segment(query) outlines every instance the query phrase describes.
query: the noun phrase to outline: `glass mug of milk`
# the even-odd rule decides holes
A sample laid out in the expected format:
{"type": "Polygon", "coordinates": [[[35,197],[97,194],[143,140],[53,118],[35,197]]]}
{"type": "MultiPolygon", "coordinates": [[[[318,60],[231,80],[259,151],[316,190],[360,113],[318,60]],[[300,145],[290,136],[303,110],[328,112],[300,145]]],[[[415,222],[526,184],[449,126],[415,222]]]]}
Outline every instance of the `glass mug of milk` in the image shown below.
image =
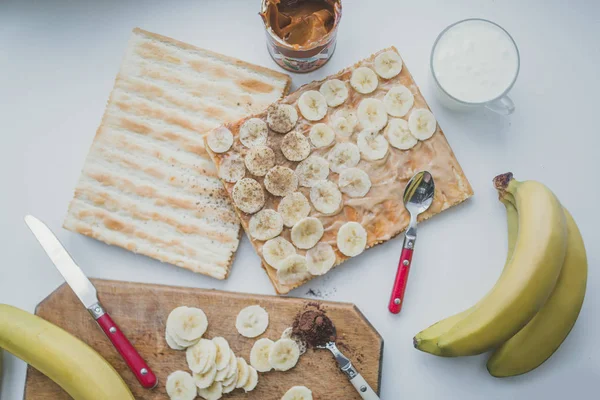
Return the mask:
{"type": "Polygon", "coordinates": [[[442,103],[452,109],[462,111],[480,107],[484,107],[503,115],[510,115],[515,109],[514,102],[506,95],[514,84],[518,75],[520,66],[520,58],[517,46],[512,37],[500,26],[490,21],[482,19],[466,19],[453,24],[440,33],[433,46],[430,63],[432,77],[442,103]]]}

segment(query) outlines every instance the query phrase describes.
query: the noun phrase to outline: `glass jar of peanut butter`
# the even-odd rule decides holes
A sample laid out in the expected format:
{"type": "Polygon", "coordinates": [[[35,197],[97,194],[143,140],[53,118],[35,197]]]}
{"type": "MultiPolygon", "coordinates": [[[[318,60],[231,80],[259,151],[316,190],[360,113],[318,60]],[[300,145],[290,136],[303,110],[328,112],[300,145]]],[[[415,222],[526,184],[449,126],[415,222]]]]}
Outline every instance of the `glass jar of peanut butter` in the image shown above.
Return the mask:
{"type": "Polygon", "coordinates": [[[264,22],[267,36],[267,46],[270,54],[276,63],[283,68],[289,71],[303,73],[313,71],[323,66],[331,57],[335,51],[337,30],[342,14],[341,0],[263,0],[260,14],[264,22]]]}

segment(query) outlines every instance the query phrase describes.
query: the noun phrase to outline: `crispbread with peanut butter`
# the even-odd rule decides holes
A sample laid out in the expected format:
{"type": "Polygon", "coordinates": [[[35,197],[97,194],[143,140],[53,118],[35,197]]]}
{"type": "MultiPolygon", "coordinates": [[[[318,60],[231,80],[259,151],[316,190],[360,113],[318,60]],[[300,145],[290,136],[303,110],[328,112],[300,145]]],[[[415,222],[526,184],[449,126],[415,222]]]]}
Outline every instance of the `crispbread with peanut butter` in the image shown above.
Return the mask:
{"type": "Polygon", "coordinates": [[[288,92],[290,83],[289,76],[138,29],[134,29],[104,115],[87,158],[64,224],[66,228],[156,259],[220,279],[226,279],[239,241],[239,221],[216,174],[214,166],[206,152],[203,139],[205,132],[225,122],[234,121],[246,115],[259,112],[288,92]]]}
{"type": "Polygon", "coordinates": [[[430,170],[435,180],[436,190],[432,206],[418,218],[424,220],[467,199],[474,193],[442,131],[396,49],[392,47],[379,52],[353,66],[323,80],[310,83],[273,105],[265,112],[223,126],[207,135],[207,140],[218,132],[229,139],[226,146],[207,147],[246,231],[278,293],[286,293],[368,248],[391,239],[406,229],[410,219],[402,201],[404,188],[411,177],[420,170],[430,170]],[[266,182],[274,168],[287,168],[288,174],[277,173],[277,192],[266,182]],[[257,145],[263,157],[259,159],[247,156],[256,152],[257,145]],[[290,179],[289,171],[294,171],[298,179],[290,179]]]}

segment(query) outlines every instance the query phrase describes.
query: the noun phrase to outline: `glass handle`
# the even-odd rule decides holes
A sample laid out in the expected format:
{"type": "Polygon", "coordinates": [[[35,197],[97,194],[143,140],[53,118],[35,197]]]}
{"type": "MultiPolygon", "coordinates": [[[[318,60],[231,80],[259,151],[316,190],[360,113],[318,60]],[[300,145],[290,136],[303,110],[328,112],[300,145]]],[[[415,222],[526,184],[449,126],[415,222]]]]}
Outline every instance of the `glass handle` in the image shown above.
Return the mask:
{"type": "Polygon", "coordinates": [[[485,104],[486,108],[497,113],[501,115],[509,115],[513,113],[515,109],[514,102],[507,96],[503,96],[503,97],[485,104]]]}

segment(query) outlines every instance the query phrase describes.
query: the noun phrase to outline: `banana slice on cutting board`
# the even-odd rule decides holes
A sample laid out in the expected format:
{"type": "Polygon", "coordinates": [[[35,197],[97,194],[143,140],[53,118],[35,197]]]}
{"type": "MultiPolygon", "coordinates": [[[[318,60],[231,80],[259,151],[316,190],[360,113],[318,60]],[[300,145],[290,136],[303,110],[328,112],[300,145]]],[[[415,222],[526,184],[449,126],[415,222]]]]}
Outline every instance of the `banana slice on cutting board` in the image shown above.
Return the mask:
{"type": "Polygon", "coordinates": [[[366,129],[359,134],[357,138],[357,144],[363,159],[371,161],[379,160],[385,157],[389,148],[389,144],[385,137],[376,130],[366,129]]]}
{"type": "Polygon", "coordinates": [[[318,91],[314,90],[310,90],[305,92],[299,97],[298,102],[298,107],[300,111],[304,118],[310,121],[318,121],[324,118],[327,113],[328,109],[328,105],[326,99],[323,94],[318,91]]]}
{"type": "Polygon", "coordinates": [[[216,345],[211,340],[201,339],[198,343],[190,347],[186,351],[186,359],[190,370],[197,374],[202,374],[208,372],[215,363],[217,351],[216,345]]]}
{"type": "Polygon", "coordinates": [[[208,321],[206,315],[201,309],[182,306],[172,310],[167,319],[166,326],[167,334],[180,346],[188,347],[196,343],[202,336],[205,333],[208,326],[208,321]]]}
{"type": "Polygon", "coordinates": [[[326,215],[333,215],[341,210],[342,200],[342,196],[340,191],[336,184],[333,182],[325,180],[321,180],[314,184],[310,192],[310,199],[315,209],[320,212],[326,215]]]}
{"type": "Polygon", "coordinates": [[[197,389],[192,376],[188,372],[182,371],[175,371],[168,376],[166,384],[166,390],[168,395],[171,400],[192,400],[196,398],[197,389]]]}
{"type": "Polygon", "coordinates": [[[232,380],[237,380],[237,358],[233,351],[234,350],[230,350],[230,355],[228,365],[226,369],[227,371],[227,375],[226,373],[224,380],[223,378],[223,383],[226,387],[230,385],[232,380]]]}
{"type": "Polygon", "coordinates": [[[285,239],[281,237],[277,237],[269,240],[262,246],[262,253],[263,257],[268,264],[275,269],[279,269],[279,263],[288,257],[297,253],[294,247],[290,242],[285,239]]]}
{"type": "Polygon", "coordinates": [[[367,240],[367,231],[357,222],[348,222],[343,225],[340,228],[337,235],[337,246],[341,253],[349,257],[357,256],[363,252],[366,246],[367,240]]]}
{"type": "Polygon", "coordinates": [[[355,125],[353,125],[349,122],[347,118],[343,117],[337,117],[333,122],[333,127],[336,133],[343,137],[350,137],[352,134],[354,130],[355,125]]]}
{"type": "Polygon", "coordinates": [[[236,153],[230,153],[222,158],[221,163],[219,169],[219,177],[223,180],[227,182],[234,183],[241,179],[245,176],[246,169],[244,159],[236,153]]]}
{"type": "Polygon", "coordinates": [[[264,333],[268,327],[269,321],[269,316],[266,310],[258,305],[253,305],[244,308],[239,313],[236,320],[236,328],[241,335],[248,338],[254,338],[264,333]]]}
{"type": "Polygon", "coordinates": [[[193,373],[193,377],[195,384],[198,389],[205,389],[211,386],[215,380],[217,372],[216,365],[214,362],[209,370],[203,373],[193,373]]]}
{"type": "Polygon", "coordinates": [[[246,361],[246,360],[241,357],[237,357],[237,369],[238,373],[235,387],[237,388],[241,388],[247,383],[249,379],[250,373],[249,367],[246,361]]]}
{"type": "Polygon", "coordinates": [[[207,137],[207,143],[209,147],[213,152],[218,153],[223,153],[229,150],[233,144],[233,135],[230,130],[225,127],[219,127],[209,133],[207,137]]]}
{"type": "Polygon", "coordinates": [[[295,192],[283,198],[280,202],[277,211],[281,214],[285,226],[291,227],[303,218],[307,217],[309,215],[311,208],[309,202],[303,194],[299,192],[295,192]]]}
{"type": "MultiPolygon", "coordinates": [[[[320,240],[323,235],[324,231],[323,225],[319,219],[312,217],[306,217],[299,221],[292,227],[291,236],[292,243],[297,247],[301,249],[308,249],[313,247],[320,240]]],[[[281,265],[279,269],[282,269],[281,265]]]]}
{"type": "Polygon", "coordinates": [[[366,94],[371,93],[377,89],[378,85],[378,80],[377,76],[373,70],[367,67],[360,67],[355,69],[352,73],[350,81],[350,85],[358,92],[362,94],[366,94]]]}
{"type": "Polygon", "coordinates": [[[276,371],[287,371],[294,367],[297,363],[300,355],[300,351],[296,341],[289,339],[280,339],[275,342],[271,348],[269,355],[269,363],[276,371]]]}
{"type": "Polygon", "coordinates": [[[179,345],[174,339],[174,338],[170,336],[167,330],[165,330],[165,339],[169,347],[174,350],[185,350],[186,348],[186,346],[179,345]]]}
{"type": "Polygon", "coordinates": [[[241,125],[239,132],[239,138],[241,143],[245,146],[249,148],[266,144],[268,135],[268,128],[266,123],[262,119],[256,118],[250,118],[245,122],[241,125]]]}
{"type": "Polygon", "coordinates": [[[414,109],[411,113],[409,117],[408,122],[409,129],[412,135],[417,139],[422,140],[426,140],[430,138],[435,132],[437,128],[437,122],[433,114],[429,110],[425,109],[414,109]]]}
{"type": "Polygon", "coordinates": [[[325,82],[320,86],[319,91],[325,98],[328,106],[332,107],[336,107],[340,105],[345,102],[348,97],[348,89],[346,85],[343,81],[336,79],[330,79],[325,82]]]}
{"type": "Polygon", "coordinates": [[[254,239],[265,241],[273,238],[279,235],[283,229],[283,220],[280,214],[274,210],[270,209],[266,209],[260,211],[251,217],[249,224],[249,233],[254,239]]]}
{"type": "Polygon", "coordinates": [[[390,79],[398,75],[402,70],[402,60],[399,54],[393,51],[387,51],[380,54],[375,58],[374,63],[374,67],[377,74],[381,77],[385,79],[390,79]]]}
{"type": "Polygon", "coordinates": [[[275,155],[273,151],[270,147],[266,146],[255,146],[249,150],[245,157],[244,161],[247,168],[251,173],[257,176],[263,176],[274,166],[275,160],[275,155]]]}
{"type": "Polygon", "coordinates": [[[198,394],[202,399],[207,400],[218,400],[222,397],[223,393],[223,388],[221,382],[215,381],[207,388],[197,390],[198,394]]]}
{"type": "Polygon", "coordinates": [[[311,147],[309,141],[303,134],[294,131],[286,134],[281,143],[281,150],[286,159],[293,161],[299,161],[303,160],[309,156],[311,147]]]}
{"type": "Polygon", "coordinates": [[[269,170],[265,176],[264,183],[266,189],[273,195],[282,197],[292,193],[298,188],[299,179],[295,172],[289,168],[281,166],[275,166],[269,170]]]}
{"type": "Polygon", "coordinates": [[[269,361],[269,356],[271,349],[274,343],[271,339],[263,338],[256,341],[253,346],[250,353],[250,362],[251,366],[255,368],[259,372],[267,372],[272,370],[272,367],[269,361]]]}
{"type": "Polygon", "coordinates": [[[228,366],[230,354],[231,350],[230,349],[229,344],[225,338],[221,337],[216,337],[212,339],[212,340],[216,346],[217,350],[215,360],[217,371],[220,371],[224,369],[228,366]]]}
{"type": "Polygon", "coordinates": [[[359,148],[355,144],[346,142],[347,143],[339,143],[335,145],[333,149],[329,152],[327,157],[331,171],[339,173],[344,169],[354,167],[360,162],[360,153],[359,148]]]}
{"type": "Polygon", "coordinates": [[[338,184],[340,191],[354,198],[364,197],[369,191],[371,187],[371,182],[368,174],[364,171],[358,168],[349,168],[342,171],[339,175],[338,184]]]}
{"type": "Polygon", "coordinates": [[[287,391],[284,395],[281,400],[313,400],[312,391],[304,386],[294,386],[287,391]]]}
{"type": "Polygon", "coordinates": [[[384,128],[388,120],[388,116],[384,102],[378,99],[368,98],[362,100],[359,104],[357,111],[358,119],[364,129],[380,130],[384,128]]]}
{"type": "Polygon", "coordinates": [[[309,134],[309,138],[313,145],[317,148],[329,146],[333,142],[335,138],[335,133],[331,127],[324,123],[318,123],[313,125],[311,129],[309,134]]]}
{"type": "Polygon", "coordinates": [[[215,381],[223,383],[226,379],[231,377],[232,374],[236,372],[237,368],[237,359],[232,349],[230,349],[228,354],[226,358],[227,358],[227,362],[225,367],[221,370],[217,370],[217,375],[216,373],[215,381]]]}
{"type": "Polygon", "coordinates": [[[405,86],[401,85],[398,85],[391,88],[384,97],[383,102],[386,110],[389,115],[396,117],[404,117],[414,105],[414,96],[410,90],[405,86]]]}
{"type": "Polygon", "coordinates": [[[326,243],[318,243],[316,246],[307,251],[306,256],[307,268],[311,275],[322,275],[329,271],[332,268],[336,261],[336,256],[332,246],[326,243]]]}
{"type": "Polygon", "coordinates": [[[243,388],[245,392],[249,392],[255,389],[258,383],[258,374],[256,370],[256,369],[251,366],[249,366],[249,377],[247,382],[243,387],[243,388]]]}
{"type": "Polygon", "coordinates": [[[298,114],[294,106],[286,104],[274,104],[268,107],[267,124],[272,130],[278,133],[286,133],[293,129],[297,122],[298,118],[298,114]]]}
{"type": "Polygon", "coordinates": [[[296,168],[296,173],[298,177],[300,185],[306,187],[313,187],[318,182],[326,179],[329,174],[329,162],[322,157],[313,155],[300,162],[296,168]]]}
{"type": "Polygon", "coordinates": [[[280,283],[285,284],[295,284],[301,282],[310,277],[310,273],[308,272],[306,258],[300,255],[292,255],[281,262],[280,267],[277,271],[277,278],[280,283]]]}
{"type": "Polygon", "coordinates": [[[403,119],[397,118],[393,118],[389,120],[389,121],[384,131],[385,136],[387,137],[388,141],[392,146],[401,150],[407,150],[415,146],[419,141],[411,134],[408,123],[403,119]]]}
{"type": "Polygon", "coordinates": [[[263,190],[260,184],[255,180],[251,178],[243,178],[235,184],[232,190],[232,197],[235,204],[240,210],[246,213],[251,214],[255,213],[263,207],[265,202],[265,198],[263,190]]]}

